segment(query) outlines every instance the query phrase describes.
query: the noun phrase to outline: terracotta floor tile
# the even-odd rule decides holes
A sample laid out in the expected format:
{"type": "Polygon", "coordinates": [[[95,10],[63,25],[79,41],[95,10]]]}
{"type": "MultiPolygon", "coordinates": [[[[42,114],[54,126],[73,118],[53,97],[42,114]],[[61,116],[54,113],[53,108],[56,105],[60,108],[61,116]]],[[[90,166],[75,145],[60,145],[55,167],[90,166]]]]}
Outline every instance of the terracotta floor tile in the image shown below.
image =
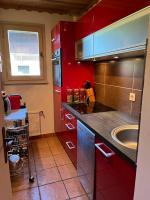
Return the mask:
{"type": "Polygon", "coordinates": [[[54,155],[54,159],[56,163],[57,166],[59,166],[71,163],[71,161],[67,154],[65,153],[62,154],[54,155]]]}
{"type": "Polygon", "coordinates": [[[24,190],[16,192],[13,193],[13,200],[40,200],[39,191],[37,187],[36,188],[28,189],[29,190],[24,190]]]}
{"type": "Polygon", "coordinates": [[[57,155],[60,154],[65,153],[65,151],[63,147],[61,146],[63,145],[53,145],[55,146],[50,146],[50,149],[53,155],[57,155]]]}
{"type": "Polygon", "coordinates": [[[35,160],[36,166],[36,170],[39,171],[45,169],[51,168],[56,166],[56,164],[53,157],[41,158],[43,157],[40,158],[35,160]]]}
{"type": "Polygon", "coordinates": [[[38,189],[40,189],[41,199],[42,200],[64,200],[69,199],[68,195],[64,186],[63,182],[58,182],[54,183],[42,186],[38,189]]]}
{"type": "Polygon", "coordinates": [[[70,199],[73,200],[89,200],[89,198],[85,195],[82,196],[70,199]]]}
{"type": "Polygon", "coordinates": [[[49,148],[48,143],[46,142],[34,142],[36,143],[32,143],[32,149],[35,150],[33,149],[38,149],[39,148],[40,149],[45,148],[49,148]]]}
{"type": "Polygon", "coordinates": [[[52,154],[49,148],[44,148],[40,149],[34,149],[34,158],[44,157],[48,157],[52,156],[52,154]]]}
{"type": "Polygon", "coordinates": [[[48,169],[40,171],[37,173],[37,177],[39,186],[50,183],[58,181],[62,180],[61,179],[60,175],[57,168],[56,167],[54,168],[48,169]]]}
{"type": "Polygon", "coordinates": [[[13,192],[22,190],[31,188],[36,187],[37,187],[37,183],[36,174],[33,174],[34,178],[34,182],[33,183],[29,182],[29,179],[28,174],[25,174],[21,175],[11,178],[12,190],[13,192]]]}
{"type": "Polygon", "coordinates": [[[50,151],[50,150],[49,146],[45,146],[41,148],[42,147],[34,146],[33,149],[33,156],[37,151],[40,152],[45,152],[46,150],[46,152],[50,151]]]}
{"type": "Polygon", "coordinates": [[[47,140],[47,141],[49,145],[49,146],[60,145],[61,145],[61,144],[58,138],[54,136],[55,137],[49,137],[47,140]]]}
{"type": "Polygon", "coordinates": [[[77,172],[74,166],[72,165],[74,164],[66,164],[68,165],[59,166],[58,169],[60,173],[63,180],[70,178],[75,177],[77,176],[77,172]]]}
{"type": "Polygon", "coordinates": [[[80,183],[79,179],[77,177],[75,178],[69,179],[64,181],[64,183],[70,198],[72,198],[80,196],[85,194],[85,192],[81,184],[80,183]]]}

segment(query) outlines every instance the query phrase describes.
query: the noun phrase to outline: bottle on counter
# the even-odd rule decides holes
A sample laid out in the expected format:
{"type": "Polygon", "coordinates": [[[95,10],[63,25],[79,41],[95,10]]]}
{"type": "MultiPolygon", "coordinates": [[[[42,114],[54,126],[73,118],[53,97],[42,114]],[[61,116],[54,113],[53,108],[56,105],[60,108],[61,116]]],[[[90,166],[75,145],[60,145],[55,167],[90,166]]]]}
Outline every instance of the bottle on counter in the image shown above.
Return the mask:
{"type": "Polygon", "coordinates": [[[80,101],[81,103],[85,103],[86,97],[86,92],[84,88],[80,88],[80,101]]]}
{"type": "Polygon", "coordinates": [[[74,89],[74,103],[79,103],[80,101],[80,96],[79,89],[74,89]]]}
{"type": "Polygon", "coordinates": [[[73,101],[73,89],[67,89],[67,103],[72,103],[73,101]]]}

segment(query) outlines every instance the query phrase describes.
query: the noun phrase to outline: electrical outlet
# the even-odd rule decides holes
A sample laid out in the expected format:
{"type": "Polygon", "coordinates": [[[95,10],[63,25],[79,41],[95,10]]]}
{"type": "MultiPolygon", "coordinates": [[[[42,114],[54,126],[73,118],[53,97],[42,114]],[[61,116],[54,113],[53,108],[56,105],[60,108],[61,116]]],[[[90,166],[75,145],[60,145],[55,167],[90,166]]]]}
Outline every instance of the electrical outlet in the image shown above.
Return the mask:
{"type": "Polygon", "coordinates": [[[129,100],[134,102],[136,100],[135,95],[135,93],[130,93],[129,96],[129,100]]]}

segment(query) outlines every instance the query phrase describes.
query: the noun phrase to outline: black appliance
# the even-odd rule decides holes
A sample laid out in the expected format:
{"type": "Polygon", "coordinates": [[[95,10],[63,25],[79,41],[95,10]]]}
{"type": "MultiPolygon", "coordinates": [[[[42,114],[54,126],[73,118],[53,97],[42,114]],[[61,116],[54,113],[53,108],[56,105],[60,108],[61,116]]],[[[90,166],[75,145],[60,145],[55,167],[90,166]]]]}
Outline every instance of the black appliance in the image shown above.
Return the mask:
{"type": "Polygon", "coordinates": [[[101,112],[114,111],[114,109],[110,107],[104,105],[98,102],[92,102],[88,104],[84,103],[77,103],[69,104],[72,108],[81,114],[87,114],[101,112]]]}
{"type": "Polygon", "coordinates": [[[53,75],[53,80],[54,86],[56,86],[61,87],[62,85],[62,74],[61,59],[61,50],[60,48],[56,50],[55,51],[52,55],[52,59],[53,75]]]}

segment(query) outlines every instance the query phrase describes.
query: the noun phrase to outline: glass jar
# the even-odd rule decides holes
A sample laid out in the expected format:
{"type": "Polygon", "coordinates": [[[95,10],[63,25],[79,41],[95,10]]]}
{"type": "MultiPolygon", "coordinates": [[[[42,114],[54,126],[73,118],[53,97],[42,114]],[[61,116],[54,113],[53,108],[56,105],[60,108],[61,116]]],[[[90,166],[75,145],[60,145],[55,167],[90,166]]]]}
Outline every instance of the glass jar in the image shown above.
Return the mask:
{"type": "Polygon", "coordinates": [[[79,103],[80,99],[79,93],[79,89],[74,89],[74,103],[79,103]]]}
{"type": "Polygon", "coordinates": [[[73,101],[73,89],[67,89],[67,103],[72,103],[73,101]]]}
{"type": "Polygon", "coordinates": [[[85,103],[86,96],[86,92],[84,88],[80,88],[80,101],[81,103],[85,103]]]}

